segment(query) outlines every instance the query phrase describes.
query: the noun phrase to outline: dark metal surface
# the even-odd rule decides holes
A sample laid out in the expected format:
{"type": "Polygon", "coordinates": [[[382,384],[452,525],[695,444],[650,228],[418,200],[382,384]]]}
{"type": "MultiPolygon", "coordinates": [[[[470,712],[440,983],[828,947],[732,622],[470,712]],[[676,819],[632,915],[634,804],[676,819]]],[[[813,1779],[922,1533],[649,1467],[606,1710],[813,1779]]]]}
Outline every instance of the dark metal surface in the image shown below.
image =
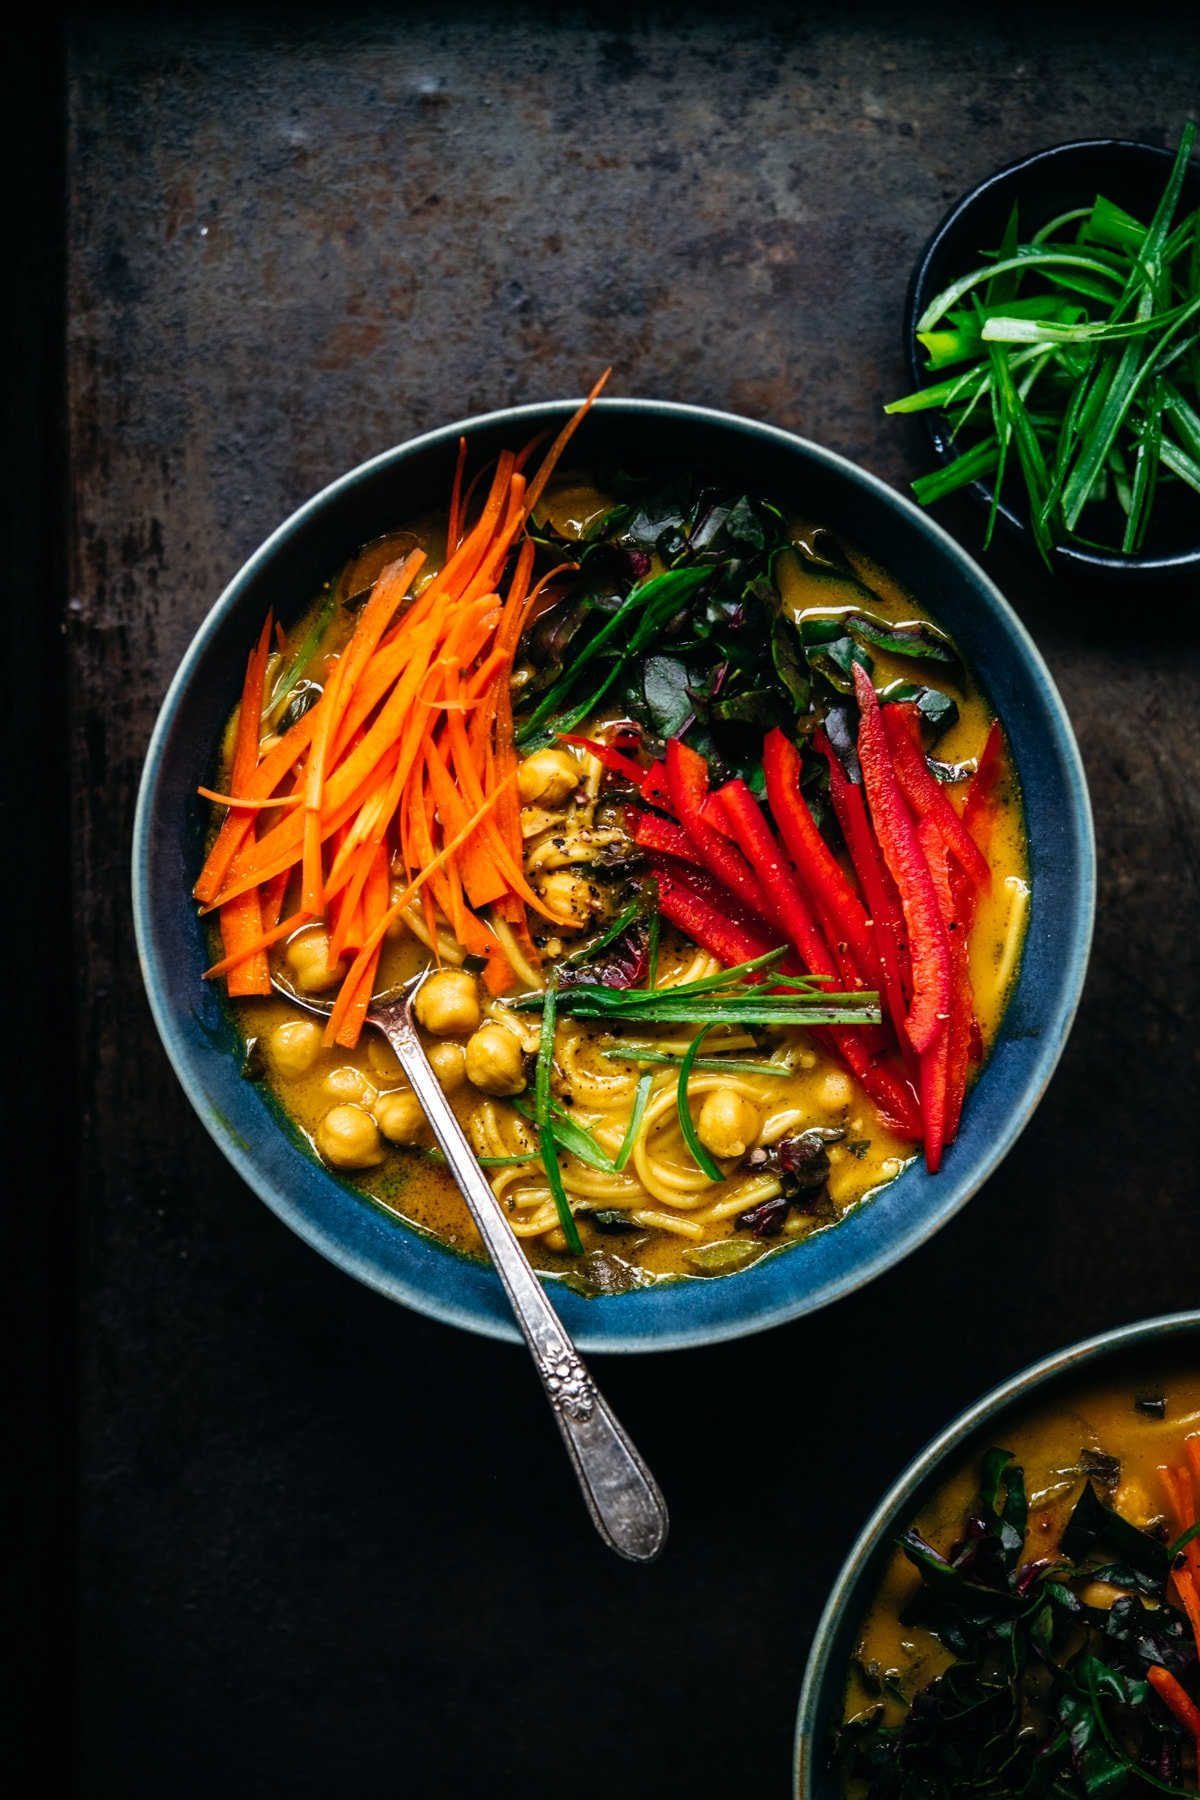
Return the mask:
{"type": "MultiPolygon", "coordinates": [[[[1077,726],[1096,804],[1102,878],[1096,955],[1077,1031],[1041,1111],[1002,1173],[926,1251],[849,1302],[770,1336],[707,1352],[605,1363],[600,1377],[673,1501],[673,1542],[652,1570],[619,1567],[593,1539],[521,1354],[408,1316],[324,1265],[249,1197],[202,1132],[155,1042],[132,949],[126,859],[135,783],[155,709],[194,626],[244,557],[295,504],[344,468],[425,426],[512,401],[575,393],[609,361],[615,390],[708,403],[796,427],[903,485],[925,454],[918,427],[884,421],[879,408],[906,381],[897,327],[912,258],[954,194],[1026,149],[1088,133],[1171,140],[1198,92],[1198,57],[1166,13],[1007,12],[997,27],[962,11],[909,26],[887,11],[811,16],[749,6],[734,13],[465,11],[179,23],[95,18],[72,29],[68,93],[70,522],[66,632],[78,987],[80,1792],[90,1797],[481,1795],[773,1795],[787,1791],[791,1723],[808,1636],[839,1558],[901,1460],[982,1387],[1073,1336],[1197,1300],[1197,655],[1194,608],[1067,601],[1011,546],[992,565],[1047,655],[1077,726]]],[[[70,1697],[75,1672],[68,1640],[56,1674],[70,1697]]],[[[979,519],[950,514],[970,545],[979,519]]]]}

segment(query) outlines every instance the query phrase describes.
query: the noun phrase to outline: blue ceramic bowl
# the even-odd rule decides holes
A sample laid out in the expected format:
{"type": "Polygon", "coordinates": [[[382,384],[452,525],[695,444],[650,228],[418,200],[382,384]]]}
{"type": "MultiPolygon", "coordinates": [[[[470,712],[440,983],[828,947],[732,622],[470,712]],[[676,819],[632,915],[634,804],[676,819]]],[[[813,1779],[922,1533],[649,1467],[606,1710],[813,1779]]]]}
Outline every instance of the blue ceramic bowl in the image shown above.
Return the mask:
{"type": "Polygon", "coordinates": [[[794,1800],[842,1800],[842,1789],[829,1768],[829,1741],[840,1717],[849,1662],[863,1621],[891,1555],[895,1540],[945,1479],[970,1456],[1004,1439],[1004,1421],[1014,1412],[1045,1404],[1080,1380],[1117,1372],[1144,1354],[1153,1354],[1156,1364],[1200,1356],[1200,1312],[1191,1311],[1124,1326],[1072,1346],[1033,1365],[990,1392],[945,1429],[905,1469],[867,1523],[846,1560],[816,1630],[799,1701],[794,1749],[794,1800]]]}
{"type": "MultiPolygon", "coordinates": [[[[586,1351],[672,1349],[748,1334],[810,1311],[861,1285],[911,1252],[956,1212],[999,1164],[1037,1105],[1062,1051],[1083,983],[1092,927],[1095,853],[1089,804],[1078,752],[1061,700],[1033,643],[998,591],[944,531],[883,483],[835,454],[778,429],[714,412],[660,401],[600,401],[582,428],[571,456],[582,463],[609,457],[639,466],[679,465],[789,500],[869,550],[950,629],[1004,717],[1023,787],[1029,827],[1033,901],[1023,965],[998,1041],[965,1111],[963,1129],[936,1178],[915,1165],[838,1226],[730,1276],[686,1279],[619,1296],[588,1300],[560,1289],[555,1301],[578,1344],[586,1351]]],[[[278,529],[235,577],[199,630],[169,690],[149,748],[135,825],[132,878],[138,943],[151,1007],[167,1052],[205,1125],[250,1187],[307,1241],[348,1272],[408,1306],[487,1335],[516,1338],[499,1282],[487,1266],[468,1260],[391,1218],[318,1163],[282,1124],[260,1086],[241,1079],[230,1023],[215,987],[199,979],[209,959],[189,893],[202,859],[206,810],[195,794],[237,696],[246,650],[269,606],[287,620],[311,593],[318,578],[363,542],[439,501],[449,490],[458,437],[467,434],[477,463],[567,417],[574,403],[521,407],[445,427],[384,454],[333,483],[278,529]]]]}

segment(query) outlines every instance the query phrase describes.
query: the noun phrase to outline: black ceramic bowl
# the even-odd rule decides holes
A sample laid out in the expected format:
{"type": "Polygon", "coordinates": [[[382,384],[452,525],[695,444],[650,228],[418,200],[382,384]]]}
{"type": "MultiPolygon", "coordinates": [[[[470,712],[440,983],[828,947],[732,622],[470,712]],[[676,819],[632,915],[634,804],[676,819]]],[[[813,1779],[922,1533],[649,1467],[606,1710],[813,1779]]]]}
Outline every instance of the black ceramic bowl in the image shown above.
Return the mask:
{"type": "MultiPolygon", "coordinates": [[[[1112,139],[1095,139],[1063,144],[1034,153],[992,175],[960,199],[940,223],[917,262],[910,283],[904,315],[904,345],[914,391],[930,382],[915,326],[930,301],[952,281],[982,264],[983,254],[1001,243],[1014,202],[1018,206],[1022,239],[1073,207],[1088,205],[1101,194],[1142,220],[1151,218],[1171,171],[1174,152],[1146,144],[1112,139]]],[[[1061,546],[1052,553],[1056,571],[1076,577],[1108,579],[1175,577],[1200,570],[1200,498],[1179,483],[1159,496],[1146,551],[1138,556],[1061,546]]],[[[938,458],[949,463],[958,457],[944,415],[931,412],[922,415],[938,458]]],[[[1190,162],[1176,218],[1200,204],[1200,164],[1190,162]]],[[[1009,498],[998,507],[1003,522],[1032,546],[1028,521],[1009,498]]],[[[992,490],[980,480],[967,489],[984,509],[992,507],[992,490]]]]}

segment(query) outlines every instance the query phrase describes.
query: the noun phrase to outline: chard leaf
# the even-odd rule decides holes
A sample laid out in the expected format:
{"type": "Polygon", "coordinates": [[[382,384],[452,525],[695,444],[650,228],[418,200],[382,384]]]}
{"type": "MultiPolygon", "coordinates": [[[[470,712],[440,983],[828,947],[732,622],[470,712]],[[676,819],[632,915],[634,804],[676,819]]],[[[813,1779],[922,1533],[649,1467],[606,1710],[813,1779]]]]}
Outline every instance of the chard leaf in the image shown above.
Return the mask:
{"type": "Polygon", "coordinates": [[[932,660],[962,670],[961,656],[946,632],[928,622],[915,620],[896,622],[867,612],[856,611],[843,615],[843,623],[855,636],[892,653],[922,660],[932,660]]]}
{"type": "Polygon", "coordinates": [[[683,662],[665,655],[652,655],[646,659],[642,675],[642,688],[645,704],[645,714],[656,735],[664,739],[678,735],[684,723],[694,710],[690,690],[694,677],[683,662]]]}
{"type": "Polygon", "coordinates": [[[958,703],[949,695],[938,689],[904,682],[893,682],[879,692],[881,701],[910,702],[916,705],[924,723],[936,737],[958,721],[959,715],[958,703]]]}
{"type": "Polygon", "coordinates": [[[1083,1563],[1096,1549],[1105,1548],[1131,1568],[1151,1578],[1161,1587],[1165,1584],[1170,1569],[1166,1548],[1149,1534],[1140,1530],[1104,1504],[1091,1480],[1087,1480],[1061,1538],[1061,1554],[1077,1564],[1083,1563]]]}

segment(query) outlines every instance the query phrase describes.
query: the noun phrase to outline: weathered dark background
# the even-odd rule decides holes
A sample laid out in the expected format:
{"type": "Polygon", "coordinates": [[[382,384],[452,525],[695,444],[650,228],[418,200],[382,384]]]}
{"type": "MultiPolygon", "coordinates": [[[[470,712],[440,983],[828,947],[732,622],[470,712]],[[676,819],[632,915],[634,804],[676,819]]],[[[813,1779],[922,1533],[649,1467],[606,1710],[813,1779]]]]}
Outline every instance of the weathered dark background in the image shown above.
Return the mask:
{"type": "MultiPolygon", "coordinates": [[[[133,953],[126,863],[135,788],[155,710],[186,642],[230,574],[278,520],[340,470],[424,427],[507,402],[573,394],[611,361],[614,390],[711,403],[799,429],[904,485],[926,454],[919,430],[879,411],[906,384],[897,332],[909,265],[948,202],[991,168],[1057,139],[1109,133],[1172,142],[1200,90],[1195,38],[1154,9],[1006,9],[1003,26],[973,8],[810,10],[745,4],[735,9],[336,9],[185,18],[92,14],[37,33],[10,84],[7,372],[29,421],[14,438],[10,576],[20,728],[4,805],[33,859],[13,974],[30,1036],[13,1087],[31,1160],[9,1228],[22,1356],[16,1574],[33,1606],[15,1688],[18,1736],[38,1695],[57,1697],[35,1793],[65,1774],[84,1797],[486,1795],[786,1794],[793,1709],[809,1636],[833,1572],[873,1500],[910,1452],[965,1401],[1031,1357],[1101,1326],[1197,1302],[1197,599],[1067,597],[1010,547],[991,563],[1047,655],[1079,732],[1096,806],[1101,876],[1096,952],[1079,1023],[1048,1098],[1000,1175],[927,1250],[856,1298],[763,1339],[689,1355],[609,1362],[600,1375],[670,1496],[675,1533],[654,1570],[619,1567],[594,1542],[522,1355],[407,1315],[320,1262],[240,1186],[193,1115],[155,1041],[133,953]]],[[[981,522],[967,509],[949,521],[974,546],[981,522]]]]}

